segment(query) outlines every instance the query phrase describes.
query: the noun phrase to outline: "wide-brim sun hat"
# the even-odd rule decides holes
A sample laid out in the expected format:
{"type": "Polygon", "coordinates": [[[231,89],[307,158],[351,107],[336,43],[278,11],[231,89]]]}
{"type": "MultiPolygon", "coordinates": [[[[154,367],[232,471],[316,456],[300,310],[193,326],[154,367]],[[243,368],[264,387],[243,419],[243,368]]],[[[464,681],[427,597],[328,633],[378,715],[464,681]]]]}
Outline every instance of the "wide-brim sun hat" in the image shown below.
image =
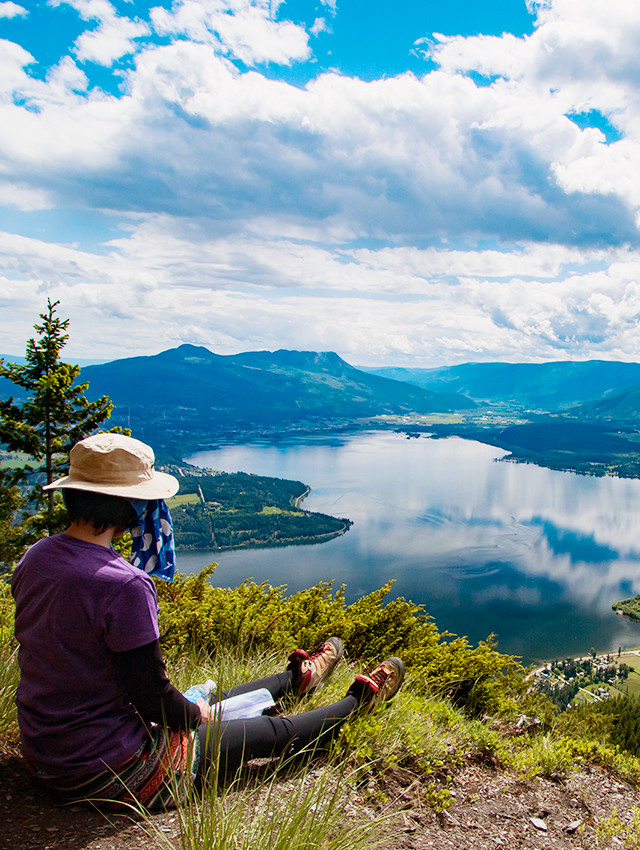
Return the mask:
{"type": "Polygon", "coordinates": [[[179,483],[175,476],[154,470],[155,456],[151,447],[136,439],[121,434],[101,433],[86,438],[75,444],[70,452],[70,466],[68,474],[43,487],[44,490],[68,488],[82,490],[131,499],[162,500],[175,495],[179,488],[179,483]]]}

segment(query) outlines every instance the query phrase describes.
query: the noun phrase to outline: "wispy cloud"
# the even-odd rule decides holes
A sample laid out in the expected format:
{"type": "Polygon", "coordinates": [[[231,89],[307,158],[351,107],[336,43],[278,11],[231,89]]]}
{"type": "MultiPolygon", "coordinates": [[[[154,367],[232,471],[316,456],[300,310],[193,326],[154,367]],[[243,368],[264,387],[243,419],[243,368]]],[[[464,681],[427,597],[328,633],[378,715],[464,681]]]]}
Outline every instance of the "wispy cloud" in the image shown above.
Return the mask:
{"type": "Polygon", "coordinates": [[[154,324],[167,345],[188,342],[204,344],[224,353],[255,347],[280,348],[284,338],[290,347],[337,350],[353,362],[376,364],[385,361],[430,364],[460,359],[539,359],[614,356],[626,359],[636,343],[640,298],[637,270],[640,253],[630,251],[582,253],[576,250],[532,245],[517,255],[492,251],[448,251],[444,249],[340,250],[284,240],[263,239],[254,235],[213,237],[196,226],[166,216],[134,226],[130,234],[110,242],[108,254],[97,255],[77,248],[1,234],[0,255],[5,273],[4,293],[31,305],[22,325],[10,328],[19,340],[45,291],[54,293],[67,304],[77,304],[73,337],[82,357],[96,345],[102,350],[112,349],[110,316],[118,312],[120,328],[135,347],[154,324]],[[90,304],[93,321],[82,320],[82,311],[90,304]],[[142,311],[146,322],[137,323],[142,311]]]}

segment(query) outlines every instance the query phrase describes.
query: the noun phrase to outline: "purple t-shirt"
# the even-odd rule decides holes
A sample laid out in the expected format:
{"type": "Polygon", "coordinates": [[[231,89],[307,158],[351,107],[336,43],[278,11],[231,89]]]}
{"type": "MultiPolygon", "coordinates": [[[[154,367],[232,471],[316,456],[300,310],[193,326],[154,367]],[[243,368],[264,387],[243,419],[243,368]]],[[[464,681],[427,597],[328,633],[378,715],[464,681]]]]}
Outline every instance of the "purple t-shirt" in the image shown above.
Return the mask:
{"type": "Polygon", "coordinates": [[[71,777],[88,775],[112,767],[134,753],[146,735],[145,728],[126,695],[112,655],[146,645],[158,638],[157,595],[151,578],[110,549],[62,533],[36,542],[26,553],[15,569],[11,587],[16,603],[15,633],[20,645],[18,656],[21,678],[16,697],[22,744],[26,757],[36,769],[54,776],[71,777]]]}

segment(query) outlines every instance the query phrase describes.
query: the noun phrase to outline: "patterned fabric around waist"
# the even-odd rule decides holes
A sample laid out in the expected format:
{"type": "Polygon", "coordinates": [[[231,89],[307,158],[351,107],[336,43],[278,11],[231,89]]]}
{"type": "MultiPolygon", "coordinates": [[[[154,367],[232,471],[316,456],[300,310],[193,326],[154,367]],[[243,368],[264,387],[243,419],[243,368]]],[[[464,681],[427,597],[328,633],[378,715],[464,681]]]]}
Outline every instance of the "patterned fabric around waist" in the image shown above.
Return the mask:
{"type": "Polygon", "coordinates": [[[135,753],[119,764],[91,776],[70,779],[51,776],[32,768],[35,777],[63,803],[90,801],[101,807],[113,809],[128,805],[140,805],[149,810],[171,808],[188,794],[188,787],[196,775],[200,756],[198,736],[193,732],[166,730],[160,726],[152,726],[147,737],[135,753]]]}

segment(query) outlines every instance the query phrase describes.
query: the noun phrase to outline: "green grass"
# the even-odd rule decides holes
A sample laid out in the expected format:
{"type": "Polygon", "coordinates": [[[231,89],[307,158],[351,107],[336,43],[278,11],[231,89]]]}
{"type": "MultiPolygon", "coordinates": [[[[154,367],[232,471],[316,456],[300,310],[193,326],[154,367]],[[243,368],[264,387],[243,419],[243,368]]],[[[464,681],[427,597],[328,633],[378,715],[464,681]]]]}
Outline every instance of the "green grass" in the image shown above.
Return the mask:
{"type": "MultiPolygon", "coordinates": [[[[411,776],[422,788],[420,795],[425,803],[440,812],[452,803],[449,787],[452,772],[473,754],[482,759],[499,750],[499,735],[484,722],[471,719],[445,699],[427,695],[423,684],[409,674],[405,685],[395,699],[370,713],[359,715],[343,726],[327,752],[312,753],[313,760],[277,761],[250,778],[238,778],[222,795],[214,780],[200,793],[193,792],[178,810],[182,850],[326,850],[364,850],[383,842],[393,847],[395,830],[401,828],[402,811],[391,810],[383,817],[370,814],[362,820],[362,796],[369,798],[368,809],[381,811],[386,805],[384,778],[397,769],[405,776],[411,776]],[[354,807],[356,794],[360,802],[354,807]]],[[[173,666],[170,677],[181,687],[208,678],[216,679],[220,688],[281,670],[285,662],[283,652],[251,653],[235,649],[219,651],[215,658],[182,656],[173,666]]],[[[291,698],[282,706],[287,714],[310,710],[341,698],[362,665],[341,661],[324,690],[305,698],[291,698]]],[[[162,847],[169,847],[166,836],[154,832],[153,818],[147,819],[147,828],[162,847]]]]}
{"type": "Polygon", "coordinates": [[[198,504],[202,501],[198,493],[187,493],[185,494],[179,494],[167,500],[167,505],[171,509],[186,505],[198,504]]]}
{"type": "MultiPolygon", "coordinates": [[[[238,781],[223,791],[213,782],[204,787],[202,792],[192,792],[178,810],[182,850],[364,850],[375,847],[384,840],[385,817],[347,815],[350,791],[358,780],[357,773],[333,764],[326,763],[312,769],[284,762],[261,779],[238,781]]],[[[152,819],[147,819],[147,830],[156,840],[158,847],[173,848],[161,830],[156,827],[152,819]]]]}
{"type": "Polygon", "coordinates": [[[15,700],[15,694],[19,679],[19,669],[17,663],[17,646],[8,630],[0,628],[0,758],[10,752],[14,752],[18,749],[19,733],[15,700]]]}
{"type": "Polygon", "coordinates": [[[615,809],[610,816],[601,820],[595,827],[598,844],[598,848],[609,848],[624,846],[625,850],[640,850],[640,810],[634,805],[629,812],[623,812],[623,819],[619,817],[617,809],[615,809]]]}
{"type": "Polygon", "coordinates": [[[622,652],[619,657],[616,655],[612,655],[612,660],[617,664],[626,664],[631,670],[627,679],[616,683],[615,685],[607,685],[605,686],[610,692],[613,698],[616,694],[640,697],[640,656],[633,652],[622,652]]]}
{"type": "MultiPolygon", "coordinates": [[[[386,779],[393,771],[417,787],[424,805],[439,812],[451,804],[450,782],[462,764],[481,761],[507,768],[526,779],[541,776],[563,779],[585,764],[596,763],[633,784],[640,783],[639,760],[596,742],[589,742],[551,731],[514,737],[502,734],[495,718],[472,719],[446,699],[430,695],[419,675],[409,672],[404,686],[395,699],[369,714],[357,716],[343,727],[328,751],[312,753],[313,759],[280,760],[241,776],[223,790],[213,778],[200,792],[190,787],[175,813],[179,828],[179,850],[367,850],[381,843],[388,847],[401,840],[402,811],[386,799],[386,779]]],[[[285,662],[282,651],[255,652],[221,648],[214,658],[186,651],[169,667],[172,680],[179,688],[214,677],[222,688],[281,670],[285,662]]],[[[6,630],[0,642],[0,733],[8,754],[7,741],[16,748],[17,730],[14,696],[18,676],[14,644],[6,630]]],[[[325,689],[307,698],[291,699],[284,707],[289,714],[310,709],[341,698],[360,665],[341,661],[325,689]]],[[[160,850],[176,850],[158,820],[141,811],[139,823],[160,850]]],[[[616,821],[603,825],[603,832],[619,829],[616,821]]]]}
{"type": "Polygon", "coordinates": [[[0,642],[0,741],[18,740],[17,712],[15,702],[15,693],[19,679],[19,672],[17,664],[17,648],[13,643],[3,638],[0,642]]]}
{"type": "Polygon", "coordinates": [[[636,671],[640,673],[640,656],[633,652],[623,652],[618,659],[616,656],[616,661],[620,663],[624,663],[636,671]]]}
{"type": "Polygon", "coordinates": [[[612,686],[608,688],[612,697],[621,696],[627,696],[636,697],[640,695],[640,682],[637,677],[628,676],[630,677],[625,681],[616,686],[612,686]]]}
{"type": "MultiPolygon", "coordinates": [[[[317,754],[310,763],[277,763],[248,779],[239,779],[223,794],[212,784],[200,795],[193,794],[179,810],[183,850],[293,850],[352,847],[357,850],[375,846],[375,837],[385,836],[386,846],[392,846],[401,814],[397,809],[382,823],[372,820],[351,822],[343,813],[354,807],[354,798],[357,793],[361,812],[363,794],[370,810],[385,811],[387,779],[391,774],[402,775],[407,783],[414,782],[425,805],[440,812],[451,804],[450,782],[464,764],[483,761],[513,771],[525,780],[540,776],[561,780],[587,764],[597,764],[634,785],[640,783],[640,761],[605,744],[547,728],[522,736],[503,735],[497,718],[473,719],[445,698],[432,695],[419,673],[409,671],[403,688],[393,701],[368,714],[357,715],[342,727],[327,753],[317,754]]],[[[171,676],[183,686],[213,676],[223,687],[282,669],[282,652],[255,653],[236,650],[218,652],[215,661],[204,657],[180,660],[171,676]]],[[[307,710],[341,698],[360,665],[341,661],[325,689],[309,698],[291,699],[284,707],[287,714],[307,710]]]]}
{"type": "Polygon", "coordinates": [[[0,468],[5,469],[23,468],[30,463],[36,463],[31,456],[22,452],[9,452],[0,450],[0,468]]]}
{"type": "Polygon", "coordinates": [[[640,696],[640,675],[636,672],[630,673],[626,681],[620,683],[616,688],[623,694],[628,694],[630,696],[636,697],[640,696]]]}

